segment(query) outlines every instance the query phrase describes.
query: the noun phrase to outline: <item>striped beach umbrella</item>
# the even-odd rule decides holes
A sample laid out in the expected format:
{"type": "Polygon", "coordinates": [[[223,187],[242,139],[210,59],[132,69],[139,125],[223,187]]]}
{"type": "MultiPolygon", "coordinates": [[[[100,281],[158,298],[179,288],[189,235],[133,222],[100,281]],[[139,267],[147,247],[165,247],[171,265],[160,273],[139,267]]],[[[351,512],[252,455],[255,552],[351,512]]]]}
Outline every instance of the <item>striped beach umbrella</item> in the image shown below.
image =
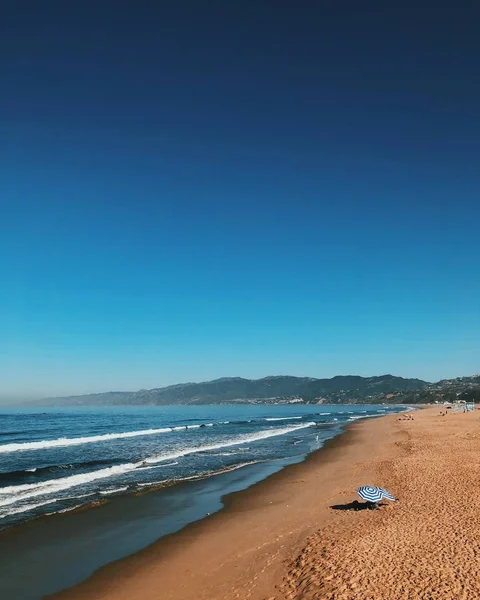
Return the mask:
{"type": "Polygon", "coordinates": [[[396,501],[396,498],[386,490],[380,487],[370,486],[361,486],[357,491],[358,495],[364,500],[368,502],[376,503],[380,501],[384,498],[391,501],[396,501]]]}

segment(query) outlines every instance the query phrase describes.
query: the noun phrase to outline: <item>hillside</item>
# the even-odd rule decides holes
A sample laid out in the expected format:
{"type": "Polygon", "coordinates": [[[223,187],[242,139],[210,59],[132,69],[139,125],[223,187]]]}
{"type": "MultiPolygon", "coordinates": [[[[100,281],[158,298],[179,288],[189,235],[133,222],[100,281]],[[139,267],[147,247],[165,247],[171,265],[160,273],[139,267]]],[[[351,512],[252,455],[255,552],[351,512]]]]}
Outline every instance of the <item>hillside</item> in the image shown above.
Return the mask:
{"type": "Polygon", "coordinates": [[[424,390],[431,384],[418,379],[407,379],[390,375],[375,377],[347,376],[337,376],[330,379],[320,379],[305,377],[281,376],[271,376],[255,380],[237,377],[223,378],[208,382],[176,384],[162,388],[132,392],[112,392],[79,396],[43,399],[35,404],[50,405],[93,405],[97,406],[116,405],[218,404],[244,401],[257,403],[286,402],[301,398],[305,402],[346,402],[379,400],[387,394],[405,393],[424,390]]]}

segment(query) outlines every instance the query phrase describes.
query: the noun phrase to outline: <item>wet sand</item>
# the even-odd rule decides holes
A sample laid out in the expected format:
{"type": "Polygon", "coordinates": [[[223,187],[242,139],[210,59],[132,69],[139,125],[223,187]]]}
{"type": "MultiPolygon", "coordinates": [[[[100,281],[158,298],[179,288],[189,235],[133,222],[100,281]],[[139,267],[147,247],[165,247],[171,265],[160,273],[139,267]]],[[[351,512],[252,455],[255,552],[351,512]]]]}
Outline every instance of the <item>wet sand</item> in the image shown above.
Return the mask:
{"type": "Polygon", "coordinates": [[[480,598],[480,494],[480,413],[440,415],[440,408],[431,408],[413,413],[413,420],[396,415],[359,422],[302,463],[290,467],[249,489],[229,496],[226,501],[226,509],[165,538],[134,555],[103,568],[83,584],[52,597],[58,600],[114,599],[119,600],[223,600],[236,598],[258,600],[438,600],[475,600],[480,598]],[[378,510],[344,510],[356,498],[356,488],[362,484],[381,485],[400,498],[398,503],[383,506],[378,510]]]}

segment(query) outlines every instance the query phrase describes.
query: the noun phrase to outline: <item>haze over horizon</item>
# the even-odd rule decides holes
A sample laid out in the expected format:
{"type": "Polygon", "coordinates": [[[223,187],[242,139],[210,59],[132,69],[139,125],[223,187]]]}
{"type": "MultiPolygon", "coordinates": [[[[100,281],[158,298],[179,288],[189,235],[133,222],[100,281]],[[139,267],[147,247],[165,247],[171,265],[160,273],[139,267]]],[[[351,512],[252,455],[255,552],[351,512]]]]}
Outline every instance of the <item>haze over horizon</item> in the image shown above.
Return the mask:
{"type": "Polygon", "coordinates": [[[221,3],[200,4],[188,0],[175,6],[138,1],[134,11],[122,11],[114,1],[8,4],[0,21],[2,84],[0,119],[0,398],[40,397],[159,387],[186,381],[204,381],[237,374],[251,379],[277,373],[325,378],[341,374],[372,376],[386,373],[432,381],[477,373],[480,361],[480,293],[478,225],[480,221],[480,107],[478,9],[465,3],[453,18],[448,9],[406,2],[398,6],[303,2],[294,10],[291,2],[221,3]]]}

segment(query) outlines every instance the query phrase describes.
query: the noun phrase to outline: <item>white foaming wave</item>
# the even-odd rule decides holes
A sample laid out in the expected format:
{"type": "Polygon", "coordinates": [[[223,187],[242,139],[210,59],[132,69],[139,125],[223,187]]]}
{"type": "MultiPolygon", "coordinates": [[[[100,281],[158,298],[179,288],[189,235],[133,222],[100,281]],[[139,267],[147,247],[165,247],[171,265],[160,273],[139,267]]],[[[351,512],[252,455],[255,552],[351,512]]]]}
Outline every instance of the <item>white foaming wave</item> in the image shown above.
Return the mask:
{"type": "MultiPolygon", "coordinates": [[[[43,506],[61,501],[75,499],[75,500],[84,498],[95,495],[94,491],[93,493],[83,494],[78,496],[68,497],[63,497],[50,499],[40,502],[36,504],[26,504],[15,508],[9,509],[5,512],[0,513],[0,519],[8,516],[12,516],[16,514],[19,514],[30,511],[43,506]]],[[[55,512],[64,512],[72,509],[65,509],[60,511],[56,511],[48,514],[55,514],[55,512]]]]}
{"type": "Polygon", "coordinates": [[[182,431],[194,429],[198,429],[202,427],[202,424],[194,424],[190,425],[186,425],[176,426],[170,428],[171,431],[182,431]]]}
{"type": "Polygon", "coordinates": [[[85,485],[98,480],[124,475],[140,468],[145,467],[145,463],[154,464],[196,453],[249,443],[288,433],[316,425],[314,421],[300,425],[291,425],[283,428],[264,430],[255,434],[245,434],[221,443],[209,445],[184,448],[173,453],[160,455],[135,463],[127,463],[106,468],[91,472],[59,478],[33,484],[24,484],[0,488],[0,507],[14,504],[25,499],[57,493],[71,488],[85,485]]]}
{"type": "Polygon", "coordinates": [[[211,452],[207,455],[209,456],[230,456],[240,454],[242,454],[249,451],[251,449],[248,447],[240,447],[235,450],[224,452],[217,452],[219,453],[211,452]]]}
{"type": "Polygon", "coordinates": [[[165,480],[161,480],[152,482],[145,483],[141,483],[137,485],[138,488],[142,488],[152,486],[157,486],[161,484],[167,483],[168,481],[166,478],[165,480]]]}
{"type": "Polygon", "coordinates": [[[96,495],[96,492],[91,492],[89,493],[83,494],[75,496],[70,496],[62,498],[61,499],[61,500],[80,499],[93,496],[96,495]]]}
{"type": "Polygon", "coordinates": [[[274,421],[293,420],[300,419],[303,417],[301,416],[292,416],[290,417],[277,417],[265,418],[266,421],[274,421]]]}
{"type": "Polygon", "coordinates": [[[74,438],[60,438],[52,440],[45,440],[32,442],[14,443],[6,444],[0,446],[0,453],[7,453],[23,451],[32,451],[53,448],[73,446],[119,439],[123,439],[160,434],[163,433],[171,432],[172,428],[168,428],[152,429],[118,433],[113,433],[94,436],[89,436],[74,438]]]}
{"type": "Polygon", "coordinates": [[[379,416],[377,415],[362,415],[360,416],[355,416],[349,417],[349,420],[355,420],[369,418],[375,418],[379,416]]]}
{"type": "Polygon", "coordinates": [[[100,491],[100,494],[103,495],[109,495],[122,492],[127,490],[128,488],[128,486],[124,486],[124,487],[115,488],[103,491],[100,491]]]}
{"type": "Polygon", "coordinates": [[[211,453],[207,456],[232,456],[240,454],[243,454],[243,452],[237,451],[239,452],[232,451],[230,452],[225,452],[211,453]]]}
{"type": "Polygon", "coordinates": [[[218,423],[207,423],[197,424],[185,425],[175,426],[170,428],[171,431],[183,431],[202,428],[203,427],[211,427],[215,425],[219,425],[229,423],[227,422],[220,422],[218,423]]]}
{"type": "Polygon", "coordinates": [[[172,453],[163,454],[146,459],[145,462],[152,463],[162,462],[166,460],[173,460],[188,455],[196,453],[209,451],[242,444],[249,443],[285,434],[316,425],[316,422],[310,422],[300,425],[293,425],[282,428],[264,430],[254,434],[244,434],[237,437],[237,438],[211,445],[184,448],[172,453]]]}
{"type": "Polygon", "coordinates": [[[73,511],[83,507],[85,505],[83,504],[79,504],[71,507],[68,507],[64,509],[60,510],[56,512],[48,513],[48,515],[61,514],[73,511]]]}
{"type": "Polygon", "coordinates": [[[35,504],[25,505],[12,509],[0,514],[0,519],[30,511],[43,506],[57,502],[59,498],[54,498],[49,500],[35,504]]]}
{"type": "MultiPolygon", "coordinates": [[[[208,427],[212,427],[214,423],[197,424],[169,427],[105,434],[93,436],[87,436],[75,438],[61,438],[50,440],[45,440],[30,442],[23,442],[0,445],[0,453],[7,453],[39,450],[53,448],[74,446],[107,441],[155,435],[179,431],[183,431],[201,428],[203,426],[208,427]]],[[[220,424],[225,424],[229,422],[221,422],[220,424]]]]}
{"type": "Polygon", "coordinates": [[[84,507],[86,505],[84,504],[79,504],[59,510],[45,513],[45,516],[50,516],[67,513],[84,507]]]}
{"type": "Polygon", "coordinates": [[[138,468],[137,470],[140,471],[155,469],[168,467],[178,465],[178,462],[171,462],[173,463],[162,464],[147,466],[143,466],[138,468]]]}
{"type": "Polygon", "coordinates": [[[91,483],[93,481],[121,475],[130,472],[143,463],[125,463],[125,464],[102,469],[92,472],[54,479],[34,484],[27,484],[0,488],[0,507],[10,505],[24,499],[40,496],[61,491],[91,483]]]}

